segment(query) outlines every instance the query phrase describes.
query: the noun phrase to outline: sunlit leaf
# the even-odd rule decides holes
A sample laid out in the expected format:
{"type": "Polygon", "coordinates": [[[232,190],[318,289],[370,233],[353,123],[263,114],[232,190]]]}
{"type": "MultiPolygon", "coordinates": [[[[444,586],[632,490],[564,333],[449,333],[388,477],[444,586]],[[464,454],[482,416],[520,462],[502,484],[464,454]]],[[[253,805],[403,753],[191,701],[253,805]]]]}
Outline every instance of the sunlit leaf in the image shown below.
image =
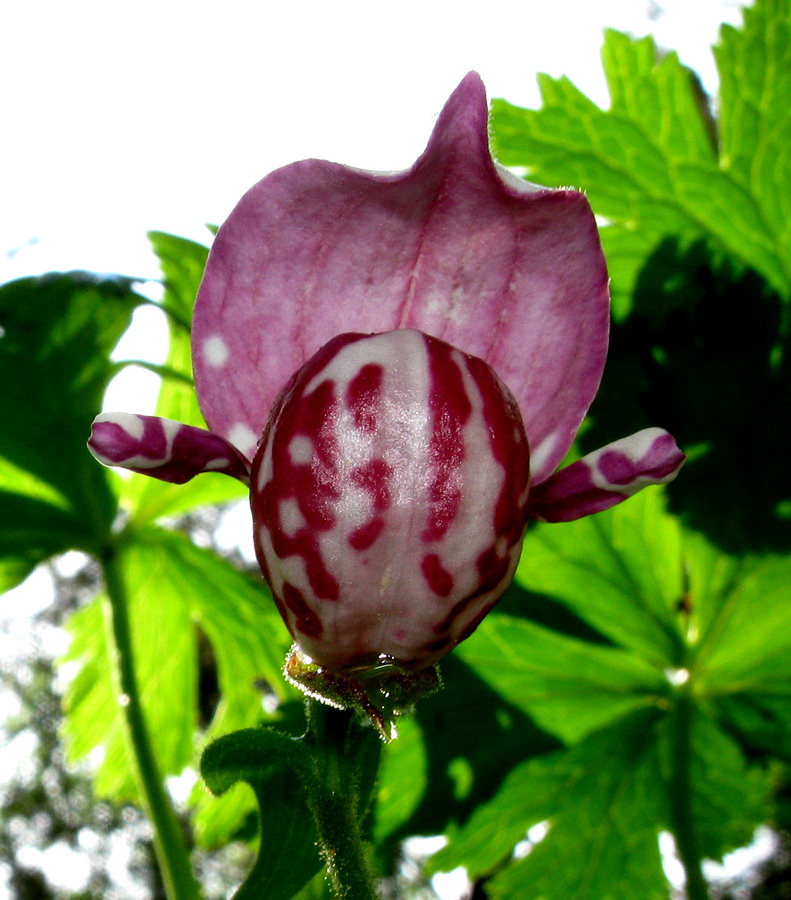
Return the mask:
{"type": "Polygon", "coordinates": [[[10,560],[3,568],[9,579],[6,588],[47,556],[72,548],[94,550],[107,534],[115,514],[115,503],[104,474],[84,448],[92,418],[100,409],[102,394],[112,373],[109,355],[129,323],[134,307],[142,302],[129,279],[73,273],[17,280],[0,287],[0,406],[4,411],[0,431],[0,556],[10,560]]]}
{"type": "Polygon", "coordinates": [[[414,813],[427,787],[427,767],[426,750],[420,729],[414,716],[407,716],[398,724],[399,739],[384,748],[379,775],[378,797],[376,811],[376,829],[378,836],[383,838],[392,833],[414,813]]]}
{"type": "Polygon", "coordinates": [[[677,608],[684,592],[684,569],[679,522],[665,513],[661,491],[649,488],[623,504],[605,512],[566,524],[540,525],[529,531],[517,575],[518,582],[531,591],[557,598],[618,645],[632,650],[659,669],[677,665],[684,649],[677,608]]]}
{"type": "Polygon", "coordinates": [[[791,232],[791,193],[788,188],[791,177],[791,117],[787,114],[791,92],[791,6],[787,0],[773,0],[748,6],[743,10],[744,28],[723,25],[720,42],[714,50],[720,77],[720,98],[718,117],[720,141],[720,163],[730,176],[753,195],[770,232],[778,238],[777,246],[785,249],[787,263],[791,232]]]}
{"type": "Polygon", "coordinates": [[[614,900],[627,897],[665,900],[668,891],[662,871],[657,838],[665,810],[656,754],[657,713],[643,711],[586,738],[572,749],[537,758],[512,771],[496,798],[477,812],[447,848],[432,859],[432,869],[446,871],[464,863],[474,877],[489,874],[510,858],[515,843],[526,838],[529,827],[546,822],[549,832],[524,858],[512,862],[486,883],[487,894],[494,898],[529,897],[544,900],[614,900]]]}
{"type": "Polygon", "coordinates": [[[771,285],[787,294],[791,285],[790,220],[791,144],[788,108],[791,34],[788,2],[779,0],[745,12],[745,29],[724,28],[718,59],[724,83],[719,107],[722,129],[719,157],[707,102],[693,74],[680,65],[675,53],[659,54],[651,38],[636,41],[619,32],[607,31],[602,55],[612,103],[606,112],[588,100],[566,78],[539,77],[544,107],[538,111],[522,110],[503,101],[493,103],[494,146],[503,164],[524,166],[532,179],[544,184],[581,186],[588,193],[595,211],[613,223],[602,234],[613,278],[619,316],[629,309],[629,296],[643,258],[669,234],[688,241],[709,234],[721,249],[763,274],[771,285]]]}
{"type": "Polygon", "coordinates": [[[164,380],[156,410],[157,415],[205,428],[191,383],[192,375],[190,332],[194,302],[208,255],[208,248],[195,242],[160,232],[149,232],[149,238],[162,270],[164,291],[162,306],[167,314],[170,333],[169,350],[165,365],[187,377],[187,381],[164,380]]]}
{"type": "MultiPolygon", "coordinates": [[[[164,292],[161,304],[167,315],[170,339],[168,355],[165,366],[183,378],[163,378],[156,410],[157,415],[200,427],[205,427],[192,382],[190,331],[194,303],[208,253],[208,248],[190,240],[159,232],[150,232],[149,237],[162,269],[164,292]]],[[[246,489],[236,480],[219,475],[208,474],[185,485],[176,485],[143,476],[134,476],[128,480],[123,492],[124,500],[131,508],[134,521],[140,525],[152,522],[163,516],[175,517],[199,506],[224,502],[245,495],[246,489]]]]}
{"type": "Polygon", "coordinates": [[[752,690],[787,695],[791,703],[791,638],[789,603],[791,595],[791,557],[771,557],[743,565],[740,577],[729,585],[716,599],[716,609],[712,612],[707,629],[701,636],[701,645],[696,662],[700,679],[706,690],[715,693],[739,693],[752,690]]]}
{"type": "Polygon", "coordinates": [[[635,708],[655,705],[668,686],[660,671],[635,656],[614,648],[598,646],[561,635],[526,621],[494,613],[489,615],[473,637],[459,648],[458,654],[504,698],[533,717],[540,726],[568,742],[573,742],[635,708]]]}
{"type": "MultiPolygon", "coordinates": [[[[198,735],[198,670],[196,625],[210,638],[222,698],[214,713],[210,734],[258,723],[263,717],[261,686],[282,699],[286,691],[280,672],[289,638],[266,592],[226,562],[174,533],[152,528],[127,539],[120,551],[127,581],[135,663],[148,725],[153,735],[159,764],[165,774],[178,774],[187,764],[194,764],[198,735]]],[[[73,616],[70,625],[74,640],[65,660],[78,664],[78,669],[68,688],[66,734],[72,759],[86,757],[95,747],[104,747],[104,759],[97,772],[97,790],[113,796],[134,796],[134,787],[121,737],[121,717],[107,661],[106,631],[100,599],[73,616]]]]}

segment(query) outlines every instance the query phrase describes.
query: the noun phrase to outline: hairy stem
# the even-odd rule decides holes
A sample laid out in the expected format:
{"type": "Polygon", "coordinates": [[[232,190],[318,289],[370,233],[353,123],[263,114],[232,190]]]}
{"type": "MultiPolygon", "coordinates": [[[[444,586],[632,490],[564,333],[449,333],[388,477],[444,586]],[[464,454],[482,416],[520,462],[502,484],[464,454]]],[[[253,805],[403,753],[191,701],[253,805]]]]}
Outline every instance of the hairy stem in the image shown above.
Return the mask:
{"type": "Polygon", "coordinates": [[[126,735],[144,808],[154,830],[154,845],[168,900],[197,900],[199,892],[191,867],[186,842],[159,770],[142,708],[138,681],[136,676],[125,579],[120,560],[121,549],[116,545],[107,547],[101,559],[108,601],[106,609],[114,674],[126,725],[126,735]]]}
{"type": "Polygon", "coordinates": [[[373,729],[356,723],[353,711],[336,709],[308,698],[307,705],[309,725],[306,740],[313,754],[315,774],[307,783],[309,805],[315,821],[332,891],[336,900],[377,900],[363,830],[363,825],[378,763],[381,743],[373,729]]]}
{"type": "Polygon", "coordinates": [[[679,856],[685,872],[687,900],[709,900],[708,887],[702,871],[702,855],[693,816],[691,763],[692,755],[692,732],[694,705],[689,682],[679,687],[676,693],[671,723],[671,740],[670,807],[675,839],[679,856]]]}

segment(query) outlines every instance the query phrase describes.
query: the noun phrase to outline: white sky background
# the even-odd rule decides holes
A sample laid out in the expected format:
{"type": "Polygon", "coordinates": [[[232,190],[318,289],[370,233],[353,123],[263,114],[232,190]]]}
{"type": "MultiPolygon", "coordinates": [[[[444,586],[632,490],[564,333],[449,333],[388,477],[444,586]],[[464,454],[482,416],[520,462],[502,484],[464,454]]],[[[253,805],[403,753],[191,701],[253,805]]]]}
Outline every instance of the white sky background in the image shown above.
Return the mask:
{"type": "Polygon", "coordinates": [[[537,105],[536,71],[567,75],[600,104],[608,102],[598,57],[603,26],[641,34],[652,33],[699,71],[710,89],[716,85],[709,48],[722,21],[740,21],[737,0],[476,0],[405,0],[387,5],[370,0],[224,0],[137,0],[9,0],[0,17],[0,281],[52,269],[85,269],[157,277],[144,232],[153,228],[205,240],[204,222],[221,223],[243,192],[273,168],[296,159],[317,156],[372,169],[396,170],[408,167],[423,148],[441,104],[469,69],[479,70],[491,96],[503,96],[519,105],[537,105]]]}

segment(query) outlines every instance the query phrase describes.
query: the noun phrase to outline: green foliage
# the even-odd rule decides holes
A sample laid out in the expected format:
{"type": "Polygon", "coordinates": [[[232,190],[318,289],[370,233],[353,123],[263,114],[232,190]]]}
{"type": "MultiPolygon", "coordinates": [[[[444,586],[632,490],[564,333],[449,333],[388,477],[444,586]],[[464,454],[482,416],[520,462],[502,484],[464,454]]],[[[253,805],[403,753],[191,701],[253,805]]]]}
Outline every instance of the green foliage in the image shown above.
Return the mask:
{"type": "Polygon", "coordinates": [[[18,280],[0,287],[0,406],[5,411],[0,424],[0,589],[4,590],[21,581],[38,562],[73,547],[93,551],[113,520],[117,506],[103,471],[97,468],[84,448],[91,422],[100,407],[102,395],[114,370],[108,356],[129,323],[133,309],[142,302],[129,279],[101,277],[82,272],[18,280]]]}
{"type": "Polygon", "coordinates": [[[678,521],[664,512],[661,494],[657,491],[642,494],[604,515],[593,516],[552,528],[537,527],[528,535],[525,552],[517,576],[520,583],[531,591],[556,597],[612,642],[630,649],[660,669],[679,665],[683,650],[683,639],[676,628],[678,603],[683,593],[684,569],[681,544],[681,531],[678,521]]]}
{"type": "Polygon", "coordinates": [[[532,623],[494,612],[482,625],[475,640],[459,649],[459,655],[503,697],[529,716],[541,727],[566,742],[576,742],[590,732],[638,707],[654,703],[666,693],[666,682],[661,672],[634,655],[614,647],[600,646],[562,635],[532,623]]]}
{"type": "Polygon", "coordinates": [[[321,868],[315,834],[305,795],[304,782],[310,763],[305,745],[276,731],[264,729],[245,729],[229,734],[210,745],[201,759],[201,773],[208,787],[219,796],[241,781],[253,788],[260,810],[260,846],[257,860],[244,884],[234,896],[234,900],[253,900],[262,896],[274,900],[290,900],[321,868]]]}
{"type": "MultiPolygon", "coordinates": [[[[165,774],[177,774],[193,762],[199,721],[198,691],[198,627],[207,638],[213,652],[221,698],[213,714],[210,732],[221,733],[261,719],[261,683],[283,700],[285,691],[280,672],[285,651],[282,626],[271,601],[259,586],[210,552],[197,547],[182,536],[159,528],[136,533],[124,549],[123,562],[129,593],[129,606],[138,675],[143,688],[143,703],[151,729],[157,736],[158,762],[165,774]]],[[[99,598],[73,616],[70,625],[73,641],[66,659],[80,662],[80,670],[68,687],[66,735],[72,760],[82,758],[101,745],[106,755],[97,772],[97,791],[120,799],[137,796],[123,738],[123,720],[108,666],[104,598],[99,598]]]]}
{"type": "Polygon", "coordinates": [[[651,38],[636,41],[615,31],[607,32],[602,58],[613,105],[606,112],[587,99],[565,78],[538,77],[544,105],[537,111],[520,109],[500,100],[493,102],[494,147],[503,164],[525,167],[531,179],[547,185],[578,185],[587,192],[596,212],[614,223],[602,231],[612,278],[615,311],[620,319],[629,311],[631,294],[646,257],[664,237],[671,236],[687,243],[705,234],[719,251],[760,273],[773,288],[788,296],[791,285],[791,240],[791,122],[787,113],[791,84],[791,60],[788,37],[790,16],[788,0],[764,0],[745,12],[744,29],[725,28],[717,55],[722,81],[717,123],[712,120],[707,100],[693,74],[679,63],[676,53],[659,54],[651,38]]]}
{"type": "MultiPolygon", "coordinates": [[[[167,316],[170,339],[165,368],[177,376],[163,379],[156,409],[157,415],[200,427],[206,427],[199,409],[192,379],[190,332],[193,305],[208,254],[207,248],[192,241],[158,232],[150,232],[149,237],[162,269],[164,292],[161,305],[167,316]]],[[[182,515],[197,507],[223,502],[246,495],[246,491],[239,482],[221,475],[208,474],[185,485],[175,485],[145,477],[130,478],[123,493],[124,501],[136,525],[140,526],[167,517],[182,515]]]]}
{"type": "MultiPolygon", "coordinates": [[[[170,519],[204,505],[225,501],[244,494],[243,486],[225,476],[209,475],[183,487],[140,476],[114,480],[119,503],[127,518],[120,544],[125,572],[136,670],[143,689],[142,704],[156,744],[157,762],[163,774],[179,774],[186,766],[195,766],[200,743],[208,737],[262,721],[262,690],[283,702],[292,694],[280,675],[289,638],[260,580],[248,578],[224,560],[165,527],[170,519]],[[216,677],[218,693],[215,709],[203,710],[199,687],[206,676],[216,677]]],[[[96,772],[96,790],[115,799],[138,797],[108,657],[106,598],[99,598],[72,618],[70,625],[74,640],[66,659],[79,662],[79,671],[69,686],[65,701],[68,712],[65,731],[70,758],[76,762],[100,746],[104,757],[96,772]]],[[[156,413],[200,426],[204,425],[191,382],[190,331],[192,308],[207,255],[206,247],[174,236],[152,233],[150,239],[163,267],[164,293],[161,305],[168,318],[170,340],[165,369],[176,377],[163,377],[156,413]]],[[[194,792],[196,834],[206,845],[225,841],[239,828],[251,809],[249,798],[235,793],[214,802],[198,789],[194,792]]],[[[80,449],[93,470],[100,470],[81,445],[80,449]]]]}
{"type": "Polygon", "coordinates": [[[443,871],[464,863],[475,876],[485,877],[492,897],[590,898],[667,896],[656,839],[661,830],[677,830],[667,800],[677,788],[673,757],[678,740],[688,741],[687,776],[692,793],[690,814],[703,854],[715,858],[749,840],[753,828],[771,816],[769,770],[747,761],[761,746],[763,759],[775,752],[761,733],[750,748],[732,738],[734,720],[755,722],[769,696],[777,703],[770,734],[786,743],[790,735],[781,718],[791,707],[791,644],[787,600],[791,579],[788,557],[735,562],[680,526],[677,519],[663,510],[660,492],[645,492],[613,510],[566,525],[538,525],[528,536],[518,578],[528,591],[505,602],[510,615],[493,612],[457,653],[495,689],[569,747],[546,754],[524,747],[525,761],[515,765],[491,800],[482,804],[432,863],[443,871]],[[530,621],[535,612],[554,599],[597,630],[562,634],[530,621]],[[534,824],[548,823],[549,835],[521,861],[508,862],[513,848],[534,824]],[[684,737],[672,730],[676,707],[691,694],[695,711],[691,734],[684,737]],[[656,539],[656,554],[648,556],[649,538],[656,539]],[[610,616],[599,597],[611,597],[610,616]],[[659,652],[663,646],[674,648],[668,657],[659,652]],[[589,861],[586,867],[574,864],[575,858],[589,861]],[[688,594],[682,596],[681,571],[688,594]]]}
{"type": "MultiPolygon", "coordinates": [[[[136,667],[145,715],[154,737],[158,765],[164,774],[178,774],[187,766],[196,764],[199,745],[207,736],[254,724],[262,720],[262,690],[284,702],[291,693],[280,674],[289,639],[262,584],[166,527],[171,517],[242,495],[243,487],[230,479],[211,474],[193,485],[177,486],[137,476],[124,480],[98,465],[85,447],[93,417],[99,412],[106,385],[120,366],[109,358],[137,306],[151,302],[134,292],[132,280],[73,273],[19,281],[0,287],[0,395],[4,409],[17,411],[0,426],[0,586],[3,590],[21,581],[37,562],[70,549],[83,549],[99,558],[111,544],[119,551],[126,580],[136,667]],[[207,711],[198,686],[208,678],[217,680],[219,695],[207,711]],[[120,534],[114,533],[120,509],[125,523],[120,534]]],[[[74,639],[65,660],[78,665],[67,691],[64,733],[71,762],[76,762],[101,749],[94,787],[98,794],[118,800],[138,797],[111,666],[107,598],[99,597],[72,617],[69,627],[74,639]]],[[[192,386],[189,330],[193,303],[207,255],[206,247],[170,235],[152,234],[152,243],[162,262],[165,289],[161,306],[168,318],[171,339],[158,404],[160,414],[203,425],[192,386]]],[[[250,800],[237,794],[215,801],[196,790],[196,830],[207,844],[227,840],[251,811],[250,800]]]]}
{"type": "Polygon", "coordinates": [[[451,844],[434,858],[434,866],[447,869],[464,863],[474,876],[484,875],[508,859],[515,843],[524,838],[528,828],[548,821],[549,833],[526,857],[504,868],[487,885],[487,893],[496,898],[527,896],[549,900],[572,897],[582,900],[613,900],[624,897],[666,898],[656,835],[663,816],[664,797],[659,784],[655,744],[656,716],[643,711],[590,736],[570,750],[539,757],[514,768],[493,802],[479,809],[451,844]]]}
{"type": "MultiPolygon", "coordinates": [[[[447,848],[434,857],[433,868],[446,869],[465,864],[475,877],[496,873],[486,886],[491,897],[529,896],[549,900],[571,897],[594,900],[627,897],[665,898],[667,894],[657,840],[658,831],[671,826],[668,805],[668,758],[671,751],[668,724],[660,709],[639,711],[589,736],[568,750],[533,758],[512,769],[495,799],[478,810],[447,848]],[[543,823],[548,835],[517,861],[507,864],[512,850],[531,827],[543,823]]],[[[694,725],[693,815],[705,854],[714,858],[747,839],[765,809],[766,782],[755,770],[748,771],[738,747],[711,721],[701,716],[694,725]]]]}

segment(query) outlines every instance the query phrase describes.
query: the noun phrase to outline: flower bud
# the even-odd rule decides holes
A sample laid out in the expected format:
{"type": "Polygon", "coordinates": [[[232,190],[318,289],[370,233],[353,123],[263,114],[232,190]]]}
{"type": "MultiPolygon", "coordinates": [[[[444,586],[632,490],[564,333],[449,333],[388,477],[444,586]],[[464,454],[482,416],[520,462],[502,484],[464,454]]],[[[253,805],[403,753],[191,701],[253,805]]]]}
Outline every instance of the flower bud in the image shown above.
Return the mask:
{"type": "Polygon", "coordinates": [[[508,586],[520,555],[529,485],[529,449],[519,409],[511,393],[486,362],[415,330],[397,330],[375,335],[345,334],[328,341],[292,378],[276,400],[252,467],[252,506],[258,559],[281,613],[302,654],[333,673],[357,673],[391,663],[406,671],[418,671],[432,665],[472,632],[508,586]]]}

